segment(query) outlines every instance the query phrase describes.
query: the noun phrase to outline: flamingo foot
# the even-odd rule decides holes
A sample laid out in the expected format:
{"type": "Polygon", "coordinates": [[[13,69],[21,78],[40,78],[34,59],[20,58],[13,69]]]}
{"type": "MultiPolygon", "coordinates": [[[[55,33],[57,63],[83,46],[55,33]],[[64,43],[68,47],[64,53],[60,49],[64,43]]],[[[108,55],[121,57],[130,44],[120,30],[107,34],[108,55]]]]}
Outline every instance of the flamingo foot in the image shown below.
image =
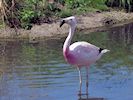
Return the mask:
{"type": "Polygon", "coordinates": [[[81,90],[79,90],[78,95],[79,96],[81,96],[82,95],[81,90]]]}
{"type": "Polygon", "coordinates": [[[81,91],[79,91],[78,96],[86,95],[86,96],[90,95],[87,93],[81,93],[81,91]]]}

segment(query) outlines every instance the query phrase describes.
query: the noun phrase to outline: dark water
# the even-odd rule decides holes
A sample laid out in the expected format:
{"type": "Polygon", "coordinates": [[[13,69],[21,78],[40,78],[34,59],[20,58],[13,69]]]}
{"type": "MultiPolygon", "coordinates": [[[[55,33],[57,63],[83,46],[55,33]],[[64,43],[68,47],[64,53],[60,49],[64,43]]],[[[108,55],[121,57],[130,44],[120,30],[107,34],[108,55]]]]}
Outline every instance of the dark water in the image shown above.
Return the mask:
{"type": "MultiPolygon", "coordinates": [[[[77,70],[70,65],[65,62],[62,55],[62,47],[65,37],[63,38],[54,39],[48,40],[40,40],[38,44],[31,44],[26,41],[19,40],[13,41],[6,41],[0,40],[0,100],[78,100],[79,98],[77,94],[79,86],[78,74],[77,70]]],[[[86,99],[83,97],[79,100],[103,100],[102,97],[106,100],[133,100],[133,25],[129,24],[115,28],[113,28],[106,32],[99,32],[91,34],[87,34],[79,33],[75,34],[73,41],[83,41],[81,40],[87,41],[101,47],[110,49],[112,51],[104,55],[96,64],[92,65],[90,69],[89,90],[89,97],[92,99],[86,99]]],[[[82,73],[84,77],[83,80],[85,83],[85,70],[83,68],[82,73]]],[[[83,84],[83,92],[85,92],[85,84],[83,84]]]]}

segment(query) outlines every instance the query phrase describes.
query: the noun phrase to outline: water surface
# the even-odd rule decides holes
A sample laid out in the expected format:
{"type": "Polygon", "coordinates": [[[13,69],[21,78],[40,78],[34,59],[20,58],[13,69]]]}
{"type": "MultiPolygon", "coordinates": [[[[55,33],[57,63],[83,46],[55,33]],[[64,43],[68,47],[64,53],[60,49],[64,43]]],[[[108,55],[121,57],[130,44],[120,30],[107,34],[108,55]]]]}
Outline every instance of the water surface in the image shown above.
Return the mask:
{"type": "MultiPolygon", "coordinates": [[[[65,62],[62,53],[62,46],[64,41],[66,37],[61,38],[46,40],[41,40],[36,44],[31,44],[27,41],[18,40],[12,41],[6,41],[0,40],[0,100],[78,100],[79,98],[77,95],[79,86],[78,73],[76,69],[70,65],[65,62]]],[[[78,41],[87,41],[100,47],[110,49],[111,52],[104,55],[96,64],[92,65],[90,69],[89,90],[89,98],[103,98],[107,100],[133,100],[133,25],[131,24],[126,25],[110,29],[106,32],[97,32],[90,34],[76,33],[74,37],[73,42],[78,41]]],[[[83,80],[85,83],[85,69],[82,69],[83,80]]],[[[85,84],[83,84],[83,92],[85,92],[85,84]]],[[[95,99],[90,99],[93,100],[95,99]]]]}

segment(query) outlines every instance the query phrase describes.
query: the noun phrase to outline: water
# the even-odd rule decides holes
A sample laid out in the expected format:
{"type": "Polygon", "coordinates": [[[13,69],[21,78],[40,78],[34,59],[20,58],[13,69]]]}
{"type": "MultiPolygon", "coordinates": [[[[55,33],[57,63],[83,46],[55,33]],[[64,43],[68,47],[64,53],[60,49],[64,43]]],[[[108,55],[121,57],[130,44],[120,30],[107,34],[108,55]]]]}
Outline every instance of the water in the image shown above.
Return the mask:
{"type": "MultiPolygon", "coordinates": [[[[65,62],[62,55],[62,47],[65,37],[61,38],[57,38],[49,40],[41,40],[36,44],[31,44],[27,41],[18,40],[12,41],[6,41],[0,40],[0,100],[78,100],[79,98],[77,94],[79,86],[78,73],[76,69],[70,65],[65,62]]],[[[90,34],[76,33],[74,37],[73,41],[82,41],[82,40],[90,42],[100,47],[107,48],[111,50],[111,52],[104,55],[96,64],[92,65],[90,69],[89,88],[89,97],[92,99],[87,99],[83,96],[80,100],[103,100],[102,98],[109,100],[133,100],[133,60],[133,25],[130,24],[110,29],[106,32],[98,32],[90,34]]],[[[85,69],[82,69],[83,78],[83,82],[85,83],[85,74],[85,69]]],[[[83,92],[85,92],[85,84],[83,85],[83,92]]]]}

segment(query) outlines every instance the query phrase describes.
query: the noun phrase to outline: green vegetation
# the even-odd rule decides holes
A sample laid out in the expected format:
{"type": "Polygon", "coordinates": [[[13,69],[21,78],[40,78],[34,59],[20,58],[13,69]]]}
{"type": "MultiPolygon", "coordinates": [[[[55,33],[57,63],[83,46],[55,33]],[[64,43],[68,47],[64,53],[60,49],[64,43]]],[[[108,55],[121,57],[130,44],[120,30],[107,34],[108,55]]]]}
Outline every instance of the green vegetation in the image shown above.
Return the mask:
{"type": "Polygon", "coordinates": [[[108,9],[106,5],[105,6],[105,1],[107,0],[65,0],[65,6],[61,11],[60,13],[59,11],[59,17],[66,17],[68,15],[69,16],[73,14],[81,14],[87,12],[88,12],[92,11],[90,12],[95,11],[103,11],[108,9]]]}
{"type": "Polygon", "coordinates": [[[0,0],[0,13],[2,14],[1,19],[7,25],[13,28],[21,28],[30,29],[32,26],[32,24],[40,24],[46,22],[51,22],[55,19],[61,17],[65,17],[70,16],[74,14],[80,14],[84,13],[88,11],[106,10],[107,8],[106,4],[105,6],[105,1],[107,0],[21,0],[12,0],[12,3],[11,0],[0,0]]]}
{"type": "Polygon", "coordinates": [[[124,9],[122,8],[126,9],[127,12],[132,12],[133,10],[133,0],[107,0],[106,3],[107,6],[114,7],[118,7],[124,9]]]}
{"type": "Polygon", "coordinates": [[[77,14],[82,14],[87,12],[91,12],[108,10],[108,6],[107,8],[106,4],[113,7],[116,3],[117,6],[127,8],[128,6],[129,11],[131,11],[133,3],[133,1],[131,0],[0,0],[0,9],[1,19],[4,23],[12,28],[20,28],[31,29],[33,24],[40,24],[45,22],[49,23],[56,19],[61,17],[65,17],[77,14]]]}

